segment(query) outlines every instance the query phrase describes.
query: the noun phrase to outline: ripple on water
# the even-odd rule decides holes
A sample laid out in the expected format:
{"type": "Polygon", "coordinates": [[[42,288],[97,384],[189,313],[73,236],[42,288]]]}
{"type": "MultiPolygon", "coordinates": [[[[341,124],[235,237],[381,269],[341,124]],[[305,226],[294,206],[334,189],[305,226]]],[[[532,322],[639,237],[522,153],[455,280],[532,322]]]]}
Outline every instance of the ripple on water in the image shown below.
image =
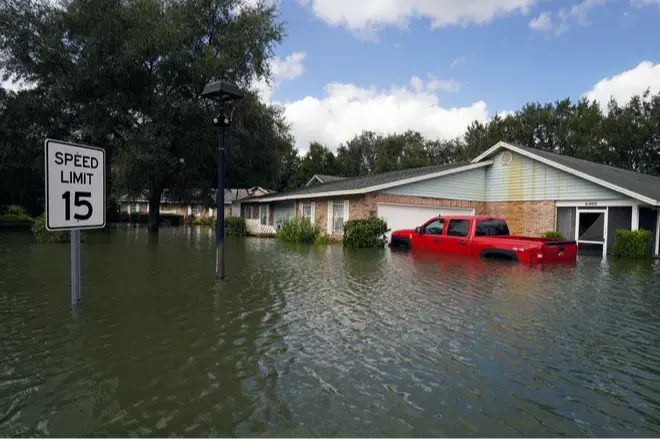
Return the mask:
{"type": "Polygon", "coordinates": [[[84,308],[78,313],[68,312],[67,246],[33,246],[27,238],[11,237],[0,246],[0,417],[0,435],[7,436],[185,436],[617,436],[654,436],[660,434],[660,322],[656,317],[660,309],[659,263],[619,264],[581,258],[576,267],[536,267],[386,250],[350,251],[340,247],[284,246],[270,240],[227,240],[227,280],[214,284],[214,236],[203,229],[171,228],[150,239],[140,228],[92,235],[84,250],[84,308]]]}

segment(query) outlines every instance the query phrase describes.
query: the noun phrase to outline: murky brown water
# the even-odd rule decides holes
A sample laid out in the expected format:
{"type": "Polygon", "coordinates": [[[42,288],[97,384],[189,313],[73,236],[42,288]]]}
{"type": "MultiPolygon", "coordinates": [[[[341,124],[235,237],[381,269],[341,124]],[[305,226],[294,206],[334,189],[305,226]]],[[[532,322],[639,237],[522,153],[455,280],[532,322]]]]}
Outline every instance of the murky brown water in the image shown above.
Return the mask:
{"type": "Polygon", "coordinates": [[[349,251],[336,247],[282,246],[271,240],[231,239],[227,249],[227,281],[214,285],[214,236],[206,229],[171,228],[151,240],[143,229],[124,229],[89,235],[82,254],[84,307],[78,313],[69,310],[69,245],[38,245],[26,234],[0,233],[0,436],[627,436],[658,436],[660,430],[660,263],[603,263],[598,259],[581,259],[576,267],[528,267],[504,263],[377,250],[349,251]]]}

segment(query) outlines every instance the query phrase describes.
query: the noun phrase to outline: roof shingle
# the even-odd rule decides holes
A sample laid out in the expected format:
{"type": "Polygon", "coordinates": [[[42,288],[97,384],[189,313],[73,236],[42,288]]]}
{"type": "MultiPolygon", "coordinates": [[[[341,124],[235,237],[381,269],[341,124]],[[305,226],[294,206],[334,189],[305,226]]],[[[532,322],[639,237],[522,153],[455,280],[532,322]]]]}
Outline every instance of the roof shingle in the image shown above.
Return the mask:
{"type": "Polygon", "coordinates": [[[258,201],[262,202],[271,198],[287,196],[314,194],[322,194],[328,192],[355,190],[371,187],[434,173],[445,171],[464,166],[469,165],[469,163],[458,163],[454,164],[430,166],[424,167],[412,168],[358,177],[344,179],[319,185],[294,189],[252,198],[248,201],[258,201]]]}

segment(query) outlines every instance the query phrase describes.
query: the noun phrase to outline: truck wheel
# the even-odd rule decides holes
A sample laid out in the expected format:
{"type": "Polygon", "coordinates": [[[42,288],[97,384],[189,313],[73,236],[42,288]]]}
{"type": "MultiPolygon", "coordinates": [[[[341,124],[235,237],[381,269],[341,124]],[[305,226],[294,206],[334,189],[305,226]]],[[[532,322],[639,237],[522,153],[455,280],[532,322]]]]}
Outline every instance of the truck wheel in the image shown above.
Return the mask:
{"type": "Polygon", "coordinates": [[[517,255],[513,252],[508,250],[492,249],[486,249],[481,252],[480,257],[486,259],[494,259],[512,261],[518,261],[517,255]]]}
{"type": "Polygon", "coordinates": [[[403,249],[409,250],[411,248],[411,244],[409,240],[404,238],[396,238],[392,240],[391,245],[392,248],[403,249]]]}

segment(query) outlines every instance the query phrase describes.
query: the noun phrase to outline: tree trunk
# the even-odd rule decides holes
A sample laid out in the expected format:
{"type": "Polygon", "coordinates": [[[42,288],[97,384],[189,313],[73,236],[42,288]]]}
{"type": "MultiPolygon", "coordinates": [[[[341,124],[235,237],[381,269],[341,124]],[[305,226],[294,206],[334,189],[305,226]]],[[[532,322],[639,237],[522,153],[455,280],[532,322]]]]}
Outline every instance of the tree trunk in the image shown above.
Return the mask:
{"type": "Polygon", "coordinates": [[[159,227],[160,223],[160,213],[159,215],[162,190],[160,189],[151,189],[149,196],[149,223],[148,228],[150,232],[158,232],[159,227]]]}

